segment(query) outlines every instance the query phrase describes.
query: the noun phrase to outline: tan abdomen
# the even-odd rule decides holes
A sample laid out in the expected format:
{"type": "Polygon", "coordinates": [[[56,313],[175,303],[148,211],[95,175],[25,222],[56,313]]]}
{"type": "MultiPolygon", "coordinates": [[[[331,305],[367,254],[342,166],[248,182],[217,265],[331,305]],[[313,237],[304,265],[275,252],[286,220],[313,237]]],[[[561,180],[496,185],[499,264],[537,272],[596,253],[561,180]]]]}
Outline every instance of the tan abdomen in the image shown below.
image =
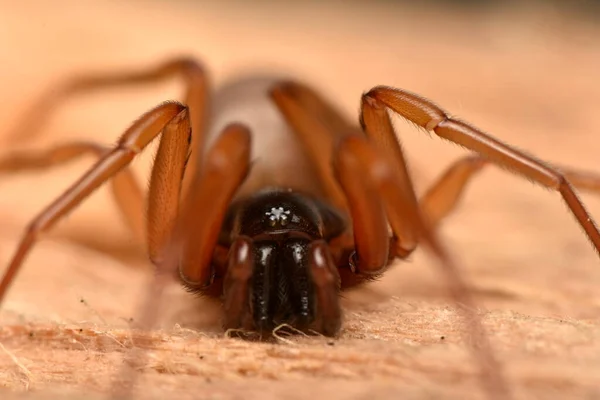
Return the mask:
{"type": "Polygon", "coordinates": [[[307,192],[322,197],[321,186],[313,166],[297,138],[269,96],[269,88],[279,80],[274,77],[251,76],[231,81],[218,88],[215,94],[208,138],[208,147],[227,124],[234,122],[240,122],[248,126],[252,133],[252,158],[253,164],[250,174],[239,190],[237,197],[249,194],[266,187],[275,187],[290,188],[307,192]]]}

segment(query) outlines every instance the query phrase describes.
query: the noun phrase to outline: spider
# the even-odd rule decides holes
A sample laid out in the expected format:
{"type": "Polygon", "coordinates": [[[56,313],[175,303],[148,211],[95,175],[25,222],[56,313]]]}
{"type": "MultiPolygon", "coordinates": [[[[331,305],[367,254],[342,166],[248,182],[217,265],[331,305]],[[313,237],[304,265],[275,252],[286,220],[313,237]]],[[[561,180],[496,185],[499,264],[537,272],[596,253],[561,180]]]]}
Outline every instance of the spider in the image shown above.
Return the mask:
{"type": "Polygon", "coordinates": [[[489,162],[507,168],[541,185],[559,192],[597,251],[600,251],[600,233],[571,186],[595,191],[600,185],[599,176],[572,170],[558,170],[504,144],[465,122],[453,118],[427,99],[401,89],[378,85],[362,95],[359,127],[349,122],[310,86],[294,80],[251,76],[228,85],[212,96],[205,67],[194,58],[172,59],[152,69],[106,75],[91,75],[73,78],[40,100],[27,116],[22,132],[34,132],[61,100],[75,94],[109,86],[151,82],[177,75],[183,77],[186,89],[185,103],[166,102],[151,109],[130,126],[113,149],[93,142],[64,143],[41,153],[15,153],[0,160],[0,171],[10,172],[58,165],[90,152],[100,157],[97,163],[31,222],[0,283],[0,304],[39,235],[49,229],[101,185],[111,180],[119,207],[130,224],[139,230],[145,208],[136,181],[128,165],[155,137],[161,136],[151,173],[146,220],[147,251],[160,276],[176,276],[191,292],[222,298],[224,328],[268,333],[281,323],[333,337],[339,333],[342,323],[339,292],[380,277],[394,259],[405,259],[422,243],[435,255],[456,302],[467,306],[462,309],[472,332],[482,338],[473,349],[481,365],[483,381],[492,396],[509,392],[474,311],[474,303],[452,258],[434,232],[436,227],[456,207],[469,181],[489,162]],[[390,121],[390,112],[476,153],[456,161],[418,201],[400,143],[390,121]]]}

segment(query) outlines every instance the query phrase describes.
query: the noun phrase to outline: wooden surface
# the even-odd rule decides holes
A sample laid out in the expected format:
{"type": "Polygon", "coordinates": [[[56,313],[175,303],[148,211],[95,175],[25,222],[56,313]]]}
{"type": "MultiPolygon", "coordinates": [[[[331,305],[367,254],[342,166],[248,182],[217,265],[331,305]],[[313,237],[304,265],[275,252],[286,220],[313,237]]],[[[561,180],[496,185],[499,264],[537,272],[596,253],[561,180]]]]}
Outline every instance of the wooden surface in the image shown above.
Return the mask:
{"type": "MultiPolygon", "coordinates": [[[[600,28],[552,9],[508,10],[479,14],[442,9],[418,10],[386,6],[254,6],[193,2],[66,2],[0,2],[0,47],[3,53],[0,69],[0,131],[5,138],[37,95],[61,79],[83,71],[109,71],[153,65],[174,55],[187,54],[202,58],[211,70],[216,84],[246,71],[286,71],[308,80],[321,89],[351,117],[355,119],[361,93],[378,83],[402,87],[434,99],[448,111],[543,159],[598,171],[600,83],[596,77],[600,66],[600,28]]],[[[222,338],[218,325],[218,307],[193,299],[177,287],[170,288],[160,334],[140,334],[151,361],[139,366],[143,383],[138,392],[140,398],[262,398],[397,398],[480,398],[472,362],[465,350],[453,304],[445,298],[444,281],[425,253],[418,252],[410,262],[395,265],[383,280],[345,298],[346,325],[339,341],[299,337],[277,344],[257,344],[222,338]]],[[[519,398],[596,398],[600,396],[600,294],[600,266],[596,254],[557,195],[496,168],[489,168],[473,183],[460,209],[444,224],[442,233],[474,287],[492,342],[519,398]]],[[[135,314],[146,281],[143,245],[135,242],[119,218],[107,190],[101,190],[36,246],[0,312],[0,385],[4,398],[44,398],[60,393],[105,392],[131,342],[127,324],[135,314]]],[[[181,88],[175,81],[149,87],[98,93],[71,100],[54,116],[38,140],[4,146],[6,154],[15,147],[36,148],[74,138],[93,138],[110,145],[139,114],[164,100],[178,98],[181,88]]],[[[89,159],[47,173],[0,177],[0,263],[6,265],[28,221],[91,164],[89,159]]],[[[464,151],[397,122],[420,191],[464,151]]],[[[600,201],[592,195],[582,195],[593,214],[600,215],[600,201]]],[[[151,152],[134,165],[145,182],[151,152]]]]}

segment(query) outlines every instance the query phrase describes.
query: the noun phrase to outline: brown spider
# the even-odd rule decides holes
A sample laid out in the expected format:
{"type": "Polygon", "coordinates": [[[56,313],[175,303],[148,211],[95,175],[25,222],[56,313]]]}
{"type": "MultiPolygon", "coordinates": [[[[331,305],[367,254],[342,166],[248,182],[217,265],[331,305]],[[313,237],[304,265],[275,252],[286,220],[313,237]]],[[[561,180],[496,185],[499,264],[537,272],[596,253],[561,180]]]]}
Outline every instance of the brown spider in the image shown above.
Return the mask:
{"type": "MultiPolygon", "coordinates": [[[[490,161],[512,170],[544,186],[559,191],[598,252],[600,248],[600,233],[570,185],[597,190],[600,185],[600,177],[574,171],[560,172],[504,144],[464,122],[458,121],[428,100],[400,89],[378,86],[362,95],[360,122],[362,130],[347,121],[315,91],[295,81],[261,78],[242,80],[220,90],[209,108],[209,87],[204,69],[193,59],[175,59],[147,72],[75,78],[42,100],[28,115],[30,133],[39,126],[60,101],[73,94],[106,86],[150,82],[178,74],[183,75],[187,90],[185,104],[165,102],[141,116],[123,135],[113,150],[91,142],[65,143],[40,154],[15,154],[0,160],[0,171],[13,171],[57,165],[91,151],[101,158],[88,172],[31,222],[0,284],[0,303],[39,234],[48,229],[111,177],[120,209],[133,226],[143,221],[144,205],[128,163],[162,132],[151,176],[146,230],[149,258],[167,278],[177,269],[180,280],[190,291],[223,298],[224,328],[266,332],[283,323],[332,337],[340,331],[342,317],[338,291],[358,285],[381,275],[393,259],[406,259],[422,241],[437,258],[456,302],[463,304],[470,331],[481,339],[472,347],[481,364],[483,381],[492,397],[509,393],[474,310],[474,303],[452,260],[434,233],[434,229],[455,207],[470,178],[490,161]],[[457,161],[418,202],[403,154],[390,121],[389,110],[438,135],[479,153],[457,161]],[[267,149],[270,153],[258,155],[260,149],[267,149]]],[[[146,305],[146,314],[151,315],[154,307],[146,305]]]]}

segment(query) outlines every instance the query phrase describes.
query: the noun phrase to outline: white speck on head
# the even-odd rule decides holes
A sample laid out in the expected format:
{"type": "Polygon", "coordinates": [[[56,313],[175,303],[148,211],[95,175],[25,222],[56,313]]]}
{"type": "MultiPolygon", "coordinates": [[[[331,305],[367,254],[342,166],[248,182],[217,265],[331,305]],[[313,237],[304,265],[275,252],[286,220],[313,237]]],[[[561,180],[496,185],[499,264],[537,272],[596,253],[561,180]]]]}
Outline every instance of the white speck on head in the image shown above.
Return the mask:
{"type": "Polygon", "coordinates": [[[282,207],[272,207],[270,211],[265,213],[265,215],[269,216],[270,221],[274,224],[279,223],[282,225],[286,225],[287,224],[288,216],[292,213],[288,210],[286,210],[282,207]]]}

